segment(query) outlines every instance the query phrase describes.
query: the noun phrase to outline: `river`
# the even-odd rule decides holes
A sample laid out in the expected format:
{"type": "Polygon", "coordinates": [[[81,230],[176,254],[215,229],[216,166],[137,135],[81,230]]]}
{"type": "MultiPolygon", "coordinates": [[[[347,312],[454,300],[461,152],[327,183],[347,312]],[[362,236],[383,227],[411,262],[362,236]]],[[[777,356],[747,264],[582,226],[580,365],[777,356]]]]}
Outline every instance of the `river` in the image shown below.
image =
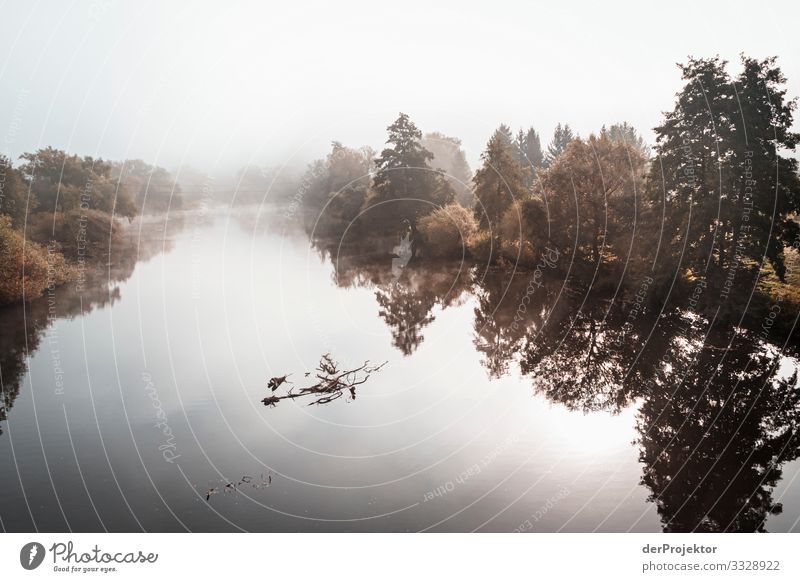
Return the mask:
{"type": "Polygon", "coordinates": [[[0,424],[0,467],[5,485],[0,500],[0,522],[5,531],[577,531],[796,530],[800,511],[800,484],[794,428],[798,423],[796,362],[779,343],[767,345],[747,335],[711,332],[693,321],[647,321],[570,291],[563,281],[531,286],[532,273],[510,275],[462,265],[406,265],[399,276],[390,262],[336,254],[257,210],[221,211],[212,214],[199,211],[127,227],[132,245],[124,258],[113,258],[104,278],[87,290],[67,285],[32,303],[0,310],[0,363],[4,403],[0,424]],[[287,399],[265,407],[269,378],[289,375],[276,394],[312,384],[324,353],[343,369],[387,362],[356,388],[327,404],[313,404],[314,398],[287,399]]]}

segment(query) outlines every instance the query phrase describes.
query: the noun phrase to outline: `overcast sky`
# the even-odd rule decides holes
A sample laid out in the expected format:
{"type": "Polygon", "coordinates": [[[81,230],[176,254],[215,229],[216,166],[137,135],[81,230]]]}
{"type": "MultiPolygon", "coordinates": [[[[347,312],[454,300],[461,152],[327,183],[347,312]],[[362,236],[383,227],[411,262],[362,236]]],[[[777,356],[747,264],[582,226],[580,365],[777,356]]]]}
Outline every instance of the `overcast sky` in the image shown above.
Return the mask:
{"type": "Polygon", "coordinates": [[[439,131],[461,138],[473,164],[491,132],[501,121],[516,127],[533,125],[548,139],[557,121],[566,121],[584,135],[606,124],[626,119],[642,131],[649,142],[662,111],[671,108],[681,83],[675,63],[692,56],[720,55],[736,62],[741,51],[756,57],[776,55],[789,80],[790,96],[800,95],[799,2],[788,2],[574,2],[567,1],[397,2],[188,2],[56,1],[14,0],[0,7],[0,150],[12,155],[50,145],[77,153],[117,159],[138,157],[173,169],[183,162],[215,174],[247,164],[296,163],[323,152],[332,138],[350,145],[383,145],[386,126],[403,110],[425,131],[439,131]]]}

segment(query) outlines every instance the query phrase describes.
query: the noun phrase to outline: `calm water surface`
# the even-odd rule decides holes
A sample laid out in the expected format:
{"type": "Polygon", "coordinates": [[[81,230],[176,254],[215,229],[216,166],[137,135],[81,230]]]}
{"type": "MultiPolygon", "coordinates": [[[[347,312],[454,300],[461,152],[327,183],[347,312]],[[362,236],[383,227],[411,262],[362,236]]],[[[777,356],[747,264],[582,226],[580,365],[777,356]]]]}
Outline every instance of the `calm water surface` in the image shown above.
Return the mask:
{"type": "Polygon", "coordinates": [[[302,233],[286,233],[255,211],[211,218],[200,213],[130,227],[134,249],[112,262],[104,282],[80,293],[68,286],[26,307],[0,311],[0,358],[4,396],[0,459],[4,485],[0,501],[1,526],[7,531],[230,531],[531,531],[792,530],[800,513],[800,482],[794,431],[799,418],[794,360],[751,336],[712,330],[688,319],[644,321],[567,289],[559,280],[530,292],[530,272],[515,277],[452,265],[437,268],[409,265],[395,278],[390,261],[338,256],[311,246],[302,233]],[[387,361],[356,393],[317,407],[300,398],[264,407],[268,378],[287,374],[299,389],[325,352],[346,368],[387,361]]]}

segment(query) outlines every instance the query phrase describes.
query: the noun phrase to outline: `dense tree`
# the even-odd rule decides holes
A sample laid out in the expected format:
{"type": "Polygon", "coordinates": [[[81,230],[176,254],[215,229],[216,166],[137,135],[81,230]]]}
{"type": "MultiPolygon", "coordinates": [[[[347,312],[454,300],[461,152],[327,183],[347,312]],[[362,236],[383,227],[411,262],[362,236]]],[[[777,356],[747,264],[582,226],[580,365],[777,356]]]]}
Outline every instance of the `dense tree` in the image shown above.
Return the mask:
{"type": "Polygon", "coordinates": [[[544,166],[551,166],[557,157],[566,151],[568,145],[577,137],[567,123],[563,125],[560,122],[555,128],[553,137],[548,146],[547,151],[544,157],[544,166]]]}
{"type": "Polygon", "coordinates": [[[516,201],[527,198],[526,180],[527,172],[515,158],[510,135],[505,126],[501,126],[491,137],[484,152],[481,157],[483,164],[474,177],[474,189],[476,198],[475,214],[482,228],[490,231],[496,242],[500,242],[500,223],[505,212],[516,201]]]}
{"type": "Polygon", "coordinates": [[[618,257],[627,258],[637,220],[635,205],[637,189],[641,187],[645,175],[646,161],[639,151],[623,142],[613,141],[607,136],[592,136],[585,140],[575,139],[541,176],[542,191],[548,211],[552,243],[562,252],[580,259],[589,259],[597,266],[604,258],[604,254],[612,252],[618,257]]]}
{"type": "Polygon", "coordinates": [[[28,198],[27,190],[17,171],[6,156],[0,155],[0,215],[6,215],[10,217],[14,227],[20,229],[24,225],[27,213],[33,212],[36,208],[37,202],[35,198],[28,198]]]}
{"type": "Polygon", "coordinates": [[[528,170],[528,174],[526,177],[526,184],[529,190],[532,187],[538,171],[544,167],[544,154],[541,147],[540,137],[532,126],[526,131],[520,129],[514,141],[514,148],[517,159],[522,166],[528,170]]]}
{"type": "Polygon", "coordinates": [[[678,95],[675,108],[666,114],[663,123],[655,129],[657,137],[648,198],[653,206],[669,207],[660,225],[665,246],[662,256],[673,261],[671,268],[689,269],[697,276],[706,276],[709,281],[729,289],[735,279],[753,280],[765,255],[780,278],[785,274],[783,247],[792,243],[798,235],[798,227],[793,217],[800,207],[800,186],[797,160],[781,154],[795,149],[799,136],[791,130],[796,101],[786,100],[785,79],[773,58],[761,61],[742,57],[743,71],[733,80],[726,71],[726,62],[718,58],[689,60],[681,69],[686,84],[678,95]]]}
{"type": "Polygon", "coordinates": [[[113,175],[123,184],[133,197],[134,203],[143,214],[162,213],[168,210],[179,210],[183,204],[180,186],[169,172],[163,168],[148,164],[138,159],[136,160],[128,160],[120,164],[115,164],[113,175]]]}
{"type": "Polygon", "coordinates": [[[375,161],[377,166],[370,198],[368,203],[375,218],[375,223],[384,228],[393,224],[397,226],[404,220],[409,220],[413,224],[420,217],[452,201],[454,197],[453,190],[440,172],[432,169],[428,163],[433,159],[433,154],[421,145],[422,134],[406,113],[401,113],[395,122],[387,128],[389,134],[386,147],[375,161]]]}
{"type": "Polygon", "coordinates": [[[603,126],[600,133],[601,137],[606,136],[612,141],[624,143],[633,147],[641,153],[645,158],[649,158],[650,153],[650,149],[643,138],[634,127],[626,122],[612,124],[610,127],[603,126]]]}
{"type": "Polygon", "coordinates": [[[65,152],[48,147],[32,153],[25,153],[21,157],[24,162],[19,169],[28,187],[37,201],[39,211],[48,212],[62,212],[81,209],[91,209],[114,214],[125,217],[133,217],[137,211],[134,201],[126,186],[114,177],[113,164],[104,160],[65,154],[65,152]]]}
{"type": "Polygon", "coordinates": [[[531,198],[515,202],[503,215],[500,225],[500,231],[502,243],[501,251],[503,256],[513,264],[530,267],[536,264],[549,243],[551,226],[548,221],[547,210],[542,200],[538,198],[531,198]]]}
{"type": "Polygon", "coordinates": [[[513,148],[514,144],[514,137],[512,131],[510,127],[502,122],[495,132],[495,134],[505,147],[513,148]]]}
{"type": "Polygon", "coordinates": [[[441,170],[453,189],[458,203],[467,208],[471,208],[474,204],[474,196],[471,189],[472,172],[466,159],[465,153],[461,146],[461,140],[454,137],[449,137],[437,132],[425,134],[421,142],[422,146],[433,154],[430,164],[433,168],[441,170]]]}
{"type": "Polygon", "coordinates": [[[331,150],[326,159],[314,162],[308,169],[297,191],[304,197],[303,202],[305,206],[313,211],[310,217],[311,224],[322,234],[341,233],[359,214],[366,201],[370,188],[374,153],[370,148],[353,149],[335,141],[331,145],[331,150]]]}
{"type": "MultiPolygon", "coordinates": [[[[780,155],[787,150],[795,151],[800,135],[792,130],[796,99],[788,100],[786,96],[786,79],[773,57],[759,61],[742,56],[743,69],[736,83],[738,112],[743,120],[743,131],[735,133],[739,137],[746,133],[743,167],[735,178],[737,191],[743,193],[740,199],[743,206],[748,206],[751,187],[754,210],[748,221],[750,227],[745,234],[745,225],[734,221],[728,225],[732,246],[744,244],[750,258],[760,260],[764,250],[779,277],[783,278],[785,274],[784,246],[790,246],[795,243],[800,232],[795,216],[800,209],[800,180],[798,160],[795,156],[780,155]]],[[[723,261],[735,259],[735,252],[732,248],[726,255],[721,251],[723,261]]]]}

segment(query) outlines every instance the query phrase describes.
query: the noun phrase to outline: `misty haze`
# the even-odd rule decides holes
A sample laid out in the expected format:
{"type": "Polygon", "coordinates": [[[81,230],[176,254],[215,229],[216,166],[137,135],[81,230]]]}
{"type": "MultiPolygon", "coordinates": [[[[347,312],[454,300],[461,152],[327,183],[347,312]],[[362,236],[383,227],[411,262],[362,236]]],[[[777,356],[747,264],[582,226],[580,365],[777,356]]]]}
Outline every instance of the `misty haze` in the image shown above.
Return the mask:
{"type": "Polygon", "coordinates": [[[373,3],[187,4],[97,2],[16,4],[0,9],[0,462],[4,479],[0,524],[5,532],[793,532],[800,527],[800,346],[800,234],[798,7],[786,2],[761,7],[765,28],[742,16],[752,6],[674,3],[653,18],[632,2],[611,18],[600,5],[415,3],[385,7],[373,3]]]}

